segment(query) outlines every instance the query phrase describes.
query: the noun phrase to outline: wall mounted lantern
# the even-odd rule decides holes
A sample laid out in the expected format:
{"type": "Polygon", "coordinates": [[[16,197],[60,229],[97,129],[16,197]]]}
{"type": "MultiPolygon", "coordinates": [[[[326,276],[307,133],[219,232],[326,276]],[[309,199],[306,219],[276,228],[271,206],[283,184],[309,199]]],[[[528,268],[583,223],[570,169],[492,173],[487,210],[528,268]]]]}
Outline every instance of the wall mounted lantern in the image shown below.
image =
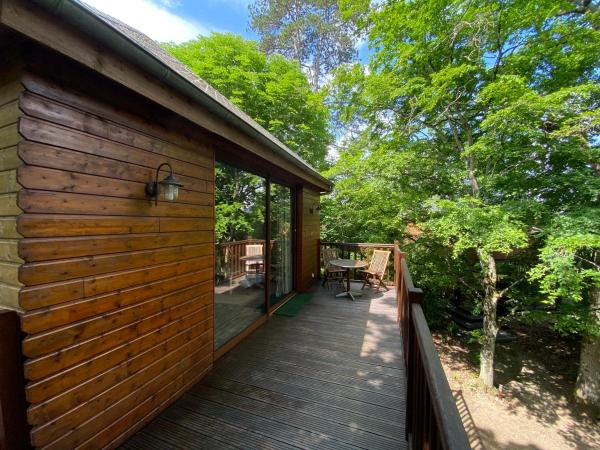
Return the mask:
{"type": "Polygon", "coordinates": [[[149,182],[146,186],[146,191],[149,196],[155,198],[155,202],[157,205],[161,190],[164,190],[164,198],[168,201],[173,201],[177,200],[179,188],[183,186],[176,178],[173,174],[173,170],[169,162],[160,164],[156,171],[155,181],[149,182]],[[163,166],[167,166],[170,172],[169,175],[159,182],[158,179],[160,170],[163,166]]]}

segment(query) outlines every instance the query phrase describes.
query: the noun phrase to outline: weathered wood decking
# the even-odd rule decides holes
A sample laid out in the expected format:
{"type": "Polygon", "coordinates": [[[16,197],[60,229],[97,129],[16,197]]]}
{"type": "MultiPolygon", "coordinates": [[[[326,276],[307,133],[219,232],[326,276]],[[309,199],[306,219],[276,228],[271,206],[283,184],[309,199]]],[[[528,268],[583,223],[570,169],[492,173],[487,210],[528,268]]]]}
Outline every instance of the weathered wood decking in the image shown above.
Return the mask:
{"type": "Polygon", "coordinates": [[[123,448],[131,450],[179,448],[190,449],[272,449],[280,450],[296,448],[313,449],[402,449],[407,447],[404,437],[405,375],[402,360],[402,346],[397,323],[394,292],[369,295],[352,302],[346,299],[336,299],[330,290],[316,288],[312,299],[298,316],[292,318],[276,316],[216,363],[212,374],[124,444],[123,448]]]}

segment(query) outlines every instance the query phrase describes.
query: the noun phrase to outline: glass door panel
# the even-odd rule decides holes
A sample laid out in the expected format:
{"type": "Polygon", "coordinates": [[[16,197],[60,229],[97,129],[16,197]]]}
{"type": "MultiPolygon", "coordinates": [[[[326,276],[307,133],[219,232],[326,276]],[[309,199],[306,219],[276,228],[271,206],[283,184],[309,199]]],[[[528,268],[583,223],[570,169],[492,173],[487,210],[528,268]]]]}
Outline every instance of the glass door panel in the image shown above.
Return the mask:
{"type": "Polygon", "coordinates": [[[256,175],[218,162],[216,166],[216,190],[215,223],[216,244],[215,255],[215,348],[219,348],[265,314],[265,244],[266,180],[256,175]]]}
{"type": "Polygon", "coordinates": [[[272,182],[270,191],[271,195],[270,213],[271,229],[270,287],[270,305],[274,305],[292,291],[293,287],[293,236],[292,193],[290,188],[272,182]]]}

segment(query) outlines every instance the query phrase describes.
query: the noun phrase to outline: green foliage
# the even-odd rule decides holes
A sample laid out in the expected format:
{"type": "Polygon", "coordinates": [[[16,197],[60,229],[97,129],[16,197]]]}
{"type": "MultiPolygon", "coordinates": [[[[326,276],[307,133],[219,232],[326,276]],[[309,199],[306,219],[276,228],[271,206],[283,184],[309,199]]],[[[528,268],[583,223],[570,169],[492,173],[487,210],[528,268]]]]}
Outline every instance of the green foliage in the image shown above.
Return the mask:
{"type": "Polygon", "coordinates": [[[257,0],[249,6],[251,26],[261,37],[261,47],[267,54],[280,54],[297,61],[309,74],[311,84],[315,90],[321,85],[326,75],[334,68],[353,59],[356,53],[354,46],[354,27],[352,21],[342,20],[336,0],[305,0],[300,2],[296,0],[257,0]]]}
{"type": "Polygon", "coordinates": [[[431,199],[429,203],[432,211],[430,218],[424,225],[433,236],[441,240],[442,244],[452,250],[454,258],[472,249],[476,249],[490,255],[496,252],[507,253],[515,249],[527,246],[528,242],[524,224],[514,219],[509,211],[499,205],[484,205],[481,200],[466,196],[455,201],[431,199]]]}
{"type": "Polygon", "coordinates": [[[477,329],[470,332],[467,342],[471,344],[481,344],[483,338],[482,331],[477,329]]]}
{"type": "Polygon", "coordinates": [[[215,233],[217,242],[243,240],[249,237],[258,238],[264,238],[265,207],[266,203],[265,180],[257,175],[223,164],[217,163],[216,168],[216,182],[215,233]]]}
{"type": "Polygon", "coordinates": [[[595,207],[590,209],[581,209],[556,217],[546,233],[545,245],[540,250],[540,262],[530,270],[531,279],[539,282],[541,292],[547,295],[545,302],[558,307],[541,316],[551,321],[558,330],[564,333],[580,333],[596,335],[600,334],[600,325],[596,320],[594,311],[590,310],[590,285],[600,289],[600,268],[598,258],[600,246],[600,210],[595,207]]]}
{"type": "Polygon", "coordinates": [[[246,113],[317,169],[323,169],[326,163],[327,146],[332,139],[328,129],[329,112],[324,103],[323,95],[312,91],[306,78],[297,63],[278,55],[267,56],[259,50],[257,43],[232,34],[213,33],[210,37],[203,37],[180,44],[164,44],[165,49],[181,61],[200,77],[209,83],[246,113]]]}
{"type": "Polygon", "coordinates": [[[595,224],[600,180],[592,168],[598,161],[600,118],[600,13],[597,8],[569,1],[483,0],[430,0],[370,2],[363,0],[344,0],[340,2],[343,17],[354,20],[367,36],[372,54],[367,68],[358,64],[339,67],[327,88],[328,100],[334,107],[333,118],[346,129],[338,162],[326,172],[336,181],[334,191],[322,209],[324,238],[369,241],[400,239],[409,254],[414,279],[432,299],[457,296],[474,303],[482,301],[485,270],[478,265],[478,257],[499,253],[509,255],[510,261],[498,264],[498,290],[514,312],[541,300],[560,306],[557,327],[581,331],[592,327],[585,317],[587,290],[597,282],[597,267],[581,262],[599,248],[595,224]],[[582,220],[573,224],[574,210],[582,220]]]}

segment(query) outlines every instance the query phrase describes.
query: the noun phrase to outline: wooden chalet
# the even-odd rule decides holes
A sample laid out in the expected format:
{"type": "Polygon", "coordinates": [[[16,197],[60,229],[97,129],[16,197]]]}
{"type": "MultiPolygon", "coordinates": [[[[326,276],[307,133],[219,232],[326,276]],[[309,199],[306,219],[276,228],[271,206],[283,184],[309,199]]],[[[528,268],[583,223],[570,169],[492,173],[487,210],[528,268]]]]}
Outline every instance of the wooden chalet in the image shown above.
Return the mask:
{"type": "MultiPolygon", "coordinates": [[[[314,283],[319,276],[319,196],[330,191],[332,184],[224,97],[144,35],[80,2],[71,0],[0,0],[0,448],[87,449],[119,447],[135,448],[403,448],[409,442],[431,442],[431,448],[462,448],[464,431],[454,419],[455,409],[429,336],[415,369],[433,377],[434,384],[419,384],[418,397],[406,395],[410,312],[421,297],[402,273],[403,256],[395,244],[393,281],[396,285],[377,308],[369,308],[370,296],[354,304],[328,295],[314,283]],[[216,168],[254,180],[254,207],[266,217],[245,236],[222,241],[215,236],[216,168]],[[273,312],[296,294],[310,290],[317,298],[302,323],[270,318],[273,312]],[[386,357],[372,346],[368,361],[343,354],[363,345],[363,335],[379,324],[386,339],[386,357]],[[269,368],[289,377],[271,383],[242,392],[241,381],[261,378],[269,368]],[[374,383],[353,381],[349,373],[364,370],[371,376],[382,370],[387,388],[375,393],[374,383]],[[192,420],[180,411],[179,400],[204,407],[192,420]],[[421,405],[419,415],[405,428],[406,401],[421,405]],[[288,370],[303,369],[291,382],[288,370]],[[397,319],[405,328],[403,346],[397,319]]],[[[423,317],[416,315],[412,340],[428,336],[423,317]]]]}

